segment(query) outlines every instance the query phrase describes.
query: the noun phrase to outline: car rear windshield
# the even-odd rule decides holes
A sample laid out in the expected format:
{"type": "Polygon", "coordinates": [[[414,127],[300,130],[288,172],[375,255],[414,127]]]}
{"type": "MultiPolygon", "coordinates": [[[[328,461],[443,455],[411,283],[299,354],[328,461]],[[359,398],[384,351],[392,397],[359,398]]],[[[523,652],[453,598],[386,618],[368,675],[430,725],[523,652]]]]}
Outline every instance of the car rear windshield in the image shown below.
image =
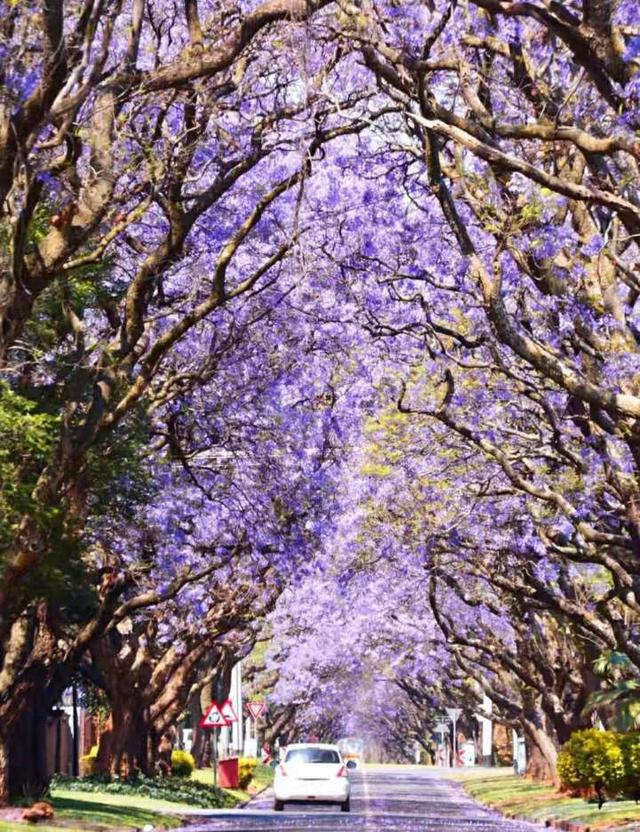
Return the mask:
{"type": "Polygon", "coordinates": [[[285,762],[290,763],[309,763],[336,764],[340,763],[340,757],[337,751],[329,749],[307,748],[301,749],[292,749],[286,754],[285,762]]]}

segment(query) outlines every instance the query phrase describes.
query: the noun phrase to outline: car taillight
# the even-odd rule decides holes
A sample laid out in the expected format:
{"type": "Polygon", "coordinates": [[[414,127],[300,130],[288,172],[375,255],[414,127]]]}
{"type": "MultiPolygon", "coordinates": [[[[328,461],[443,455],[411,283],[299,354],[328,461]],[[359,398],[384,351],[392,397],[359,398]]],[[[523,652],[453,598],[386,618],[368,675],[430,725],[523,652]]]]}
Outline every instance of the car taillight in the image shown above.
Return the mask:
{"type": "Polygon", "coordinates": [[[287,776],[287,773],[285,768],[283,764],[280,764],[279,769],[281,776],[287,776]]]}
{"type": "Polygon", "coordinates": [[[337,777],[346,777],[348,776],[348,772],[346,766],[342,765],[339,770],[337,774],[337,777]]]}

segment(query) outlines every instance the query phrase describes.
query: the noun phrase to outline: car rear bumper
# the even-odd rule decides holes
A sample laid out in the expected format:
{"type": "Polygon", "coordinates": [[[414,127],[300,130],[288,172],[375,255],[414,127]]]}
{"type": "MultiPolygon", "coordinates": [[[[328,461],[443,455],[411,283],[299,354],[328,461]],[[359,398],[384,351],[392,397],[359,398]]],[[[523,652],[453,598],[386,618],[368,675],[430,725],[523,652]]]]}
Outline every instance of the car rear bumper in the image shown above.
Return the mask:
{"type": "Polygon", "coordinates": [[[345,783],[338,779],[338,782],[317,780],[292,780],[286,783],[278,782],[274,783],[274,793],[276,800],[284,802],[311,802],[343,803],[350,797],[350,784],[345,778],[345,783]]]}

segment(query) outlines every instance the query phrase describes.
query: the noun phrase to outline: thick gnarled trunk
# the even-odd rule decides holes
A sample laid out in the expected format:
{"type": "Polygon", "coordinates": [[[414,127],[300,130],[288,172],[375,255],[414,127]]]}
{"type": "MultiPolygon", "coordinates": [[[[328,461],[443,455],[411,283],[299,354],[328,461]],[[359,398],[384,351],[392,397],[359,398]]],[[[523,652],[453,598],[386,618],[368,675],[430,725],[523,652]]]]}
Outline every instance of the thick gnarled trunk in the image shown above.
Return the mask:
{"type": "Polygon", "coordinates": [[[9,746],[8,739],[5,733],[0,730],[0,807],[8,804],[10,798],[9,777],[9,746]]]}
{"type": "Polygon", "coordinates": [[[12,624],[9,637],[4,643],[5,650],[0,670],[0,800],[6,801],[16,797],[40,797],[47,787],[49,773],[47,763],[47,720],[52,708],[58,701],[69,680],[69,669],[57,653],[57,639],[49,606],[44,601],[12,624]]]}
{"type": "Polygon", "coordinates": [[[191,752],[196,762],[196,767],[201,768],[208,765],[207,744],[207,731],[199,726],[204,713],[204,710],[212,700],[212,684],[208,683],[201,691],[191,696],[189,705],[193,734],[193,738],[191,752]]]}
{"type": "Polygon", "coordinates": [[[154,768],[154,746],[152,726],[150,725],[148,710],[143,704],[139,702],[132,691],[128,698],[117,698],[112,701],[112,713],[109,725],[100,737],[96,768],[98,773],[111,776],[130,777],[138,773],[152,776],[154,768]]]}
{"type": "Polygon", "coordinates": [[[552,782],[555,786],[558,782],[558,779],[556,767],[557,755],[550,755],[543,750],[538,743],[533,741],[526,743],[527,751],[527,760],[526,775],[532,779],[541,782],[552,782]]]}
{"type": "Polygon", "coordinates": [[[0,806],[8,804],[11,800],[22,798],[39,799],[46,790],[49,780],[46,737],[47,719],[49,710],[44,692],[36,689],[27,697],[15,719],[10,722],[5,722],[0,731],[0,806]]]}
{"type": "Polygon", "coordinates": [[[47,762],[47,718],[49,709],[41,691],[35,690],[31,694],[29,703],[23,710],[19,718],[12,726],[9,739],[10,758],[9,771],[9,789],[11,799],[27,797],[33,800],[39,800],[46,791],[49,781],[49,774],[47,762]]]}
{"type": "Polygon", "coordinates": [[[559,785],[557,769],[558,743],[551,731],[547,730],[544,717],[540,719],[535,718],[524,718],[523,723],[526,744],[527,762],[526,774],[533,779],[543,782],[550,782],[555,785],[559,785]]]}

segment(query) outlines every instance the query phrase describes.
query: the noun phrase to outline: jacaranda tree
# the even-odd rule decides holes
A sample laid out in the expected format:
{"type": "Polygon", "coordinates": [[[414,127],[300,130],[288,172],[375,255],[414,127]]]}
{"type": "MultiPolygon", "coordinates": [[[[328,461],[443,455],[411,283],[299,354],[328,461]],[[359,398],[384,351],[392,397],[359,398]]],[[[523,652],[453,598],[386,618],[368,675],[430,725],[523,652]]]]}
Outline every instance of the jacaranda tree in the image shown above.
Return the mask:
{"type": "MultiPolygon", "coordinates": [[[[358,667],[387,667],[382,686],[398,690],[398,707],[493,696],[498,718],[523,730],[552,775],[557,747],[584,718],[582,704],[600,683],[591,670],[599,652],[619,652],[639,673],[640,389],[638,385],[640,28],[635,0],[429,0],[273,0],[238,4],[185,0],[4,2],[0,7],[0,476],[0,800],[8,797],[10,759],[16,738],[42,721],[74,671],[98,652],[167,622],[179,596],[208,618],[207,581],[242,585],[245,575],[269,576],[256,607],[269,610],[271,580],[290,580],[296,589],[282,594],[283,616],[302,591],[350,599],[350,582],[369,582],[368,606],[406,623],[372,632],[363,613],[351,623],[358,667]],[[388,583],[404,575],[405,592],[387,595],[388,583]],[[136,522],[143,506],[154,505],[146,525],[136,522]]],[[[282,713],[309,725],[329,684],[305,686],[305,709],[294,699],[322,657],[307,666],[294,648],[277,644],[284,666],[273,694],[282,713]]],[[[325,621],[309,611],[310,644],[320,652],[325,621]]],[[[40,774],[13,766],[13,791],[40,774]]],[[[324,678],[344,690],[345,670],[328,664],[324,678]]],[[[188,617],[174,622],[180,637],[193,638],[188,617]]],[[[146,669],[162,659],[161,639],[146,669]]]]}

